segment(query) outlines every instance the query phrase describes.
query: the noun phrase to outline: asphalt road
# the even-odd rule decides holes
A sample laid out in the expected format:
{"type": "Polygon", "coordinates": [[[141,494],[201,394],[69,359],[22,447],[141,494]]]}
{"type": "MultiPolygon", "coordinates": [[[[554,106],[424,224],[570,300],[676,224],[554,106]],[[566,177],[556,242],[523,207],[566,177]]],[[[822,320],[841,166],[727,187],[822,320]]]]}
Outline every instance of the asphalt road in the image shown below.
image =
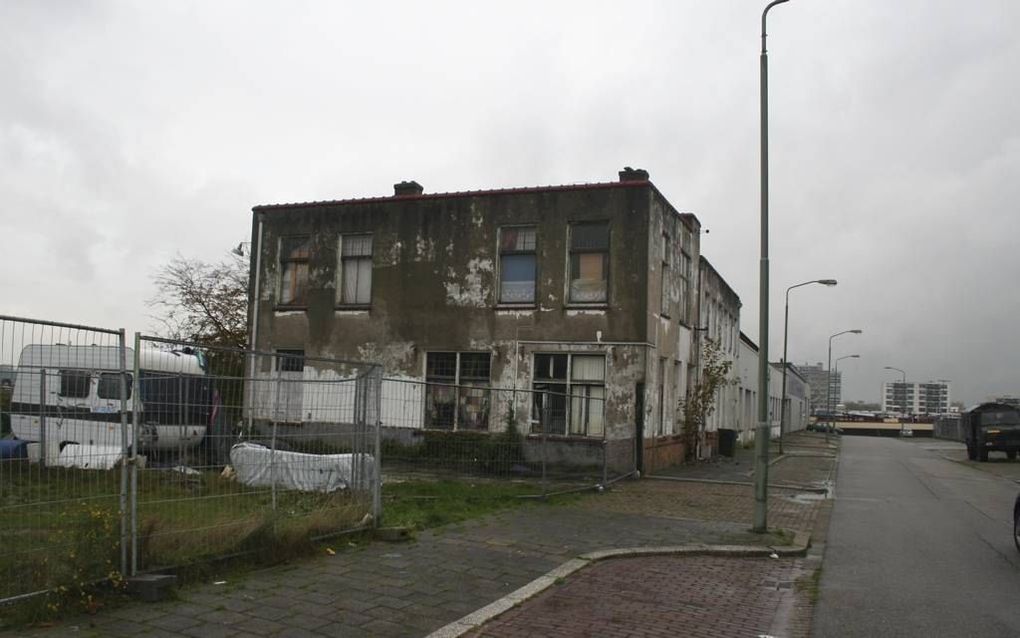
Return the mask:
{"type": "Polygon", "coordinates": [[[819,637],[860,636],[1020,636],[1020,556],[1012,539],[1012,506],[1020,487],[1013,479],[949,460],[960,456],[960,445],[929,439],[907,440],[847,436],[842,439],[835,500],[824,557],[819,600],[815,613],[812,634],[819,637]]]}

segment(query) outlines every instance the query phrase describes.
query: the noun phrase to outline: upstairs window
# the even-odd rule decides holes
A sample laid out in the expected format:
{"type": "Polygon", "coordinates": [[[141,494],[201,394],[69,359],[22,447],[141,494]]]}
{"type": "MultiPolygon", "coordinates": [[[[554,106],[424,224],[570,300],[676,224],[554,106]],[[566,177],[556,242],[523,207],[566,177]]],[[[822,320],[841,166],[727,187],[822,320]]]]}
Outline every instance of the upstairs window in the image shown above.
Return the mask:
{"type": "Polygon", "coordinates": [[[373,240],[372,235],[346,235],[341,237],[340,253],[341,257],[341,295],[340,304],[345,305],[369,305],[371,301],[372,269],[373,240]]]}
{"type": "Polygon", "coordinates": [[[281,238],[280,259],[281,282],[280,291],[280,305],[303,306],[307,304],[308,277],[309,269],[310,237],[306,236],[297,236],[281,238]]]}
{"type": "Polygon", "coordinates": [[[688,253],[681,253],[679,268],[680,296],[680,320],[685,323],[690,324],[692,311],[692,302],[691,298],[692,294],[692,260],[688,253]]]}
{"type": "Polygon", "coordinates": [[[609,235],[609,223],[585,223],[572,225],[570,235],[570,271],[569,302],[574,303],[606,303],[608,299],[609,235]]]}
{"type": "Polygon", "coordinates": [[[536,251],[536,229],[532,227],[520,227],[518,228],[503,228],[500,232],[500,287],[499,302],[511,304],[518,303],[534,303],[536,299],[537,262],[536,251]]]}
{"type": "Polygon", "coordinates": [[[670,313],[669,303],[670,289],[670,239],[669,235],[664,233],[662,236],[662,250],[660,288],[660,315],[668,317],[670,313]]]}

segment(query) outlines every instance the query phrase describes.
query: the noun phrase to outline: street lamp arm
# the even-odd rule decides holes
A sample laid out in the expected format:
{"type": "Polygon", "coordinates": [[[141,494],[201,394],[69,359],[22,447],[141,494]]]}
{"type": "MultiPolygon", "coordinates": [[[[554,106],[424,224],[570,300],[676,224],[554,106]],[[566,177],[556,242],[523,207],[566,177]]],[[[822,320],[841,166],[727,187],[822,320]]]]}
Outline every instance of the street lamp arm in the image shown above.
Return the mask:
{"type": "Polygon", "coordinates": [[[769,10],[774,6],[788,1],[790,0],[774,0],[768,4],[763,11],[762,16],[762,29],[761,33],[762,47],[761,51],[763,55],[766,53],[766,17],[769,10]]]}

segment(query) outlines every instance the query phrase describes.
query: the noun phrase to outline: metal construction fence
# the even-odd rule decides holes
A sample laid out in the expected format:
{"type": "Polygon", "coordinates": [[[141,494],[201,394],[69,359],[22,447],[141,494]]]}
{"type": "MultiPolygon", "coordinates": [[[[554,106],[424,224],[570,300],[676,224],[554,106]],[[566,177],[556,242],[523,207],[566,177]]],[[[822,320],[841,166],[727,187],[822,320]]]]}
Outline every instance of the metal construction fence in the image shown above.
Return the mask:
{"type": "Polygon", "coordinates": [[[0,389],[0,559],[0,600],[29,596],[59,586],[102,578],[113,572],[123,573],[128,560],[129,537],[127,516],[128,465],[113,466],[127,448],[129,411],[124,392],[127,364],[124,332],[75,325],[24,320],[0,316],[0,363],[11,371],[10,382],[0,389]],[[102,440],[102,446],[88,445],[93,440],[102,440]]]}
{"type": "Polygon", "coordinates": [[[965,438],[962,423],[959,415],[941,415],[934,420],[933,425],[933,436],[936,438],[945,439],[964,442],[965,438]]]}
{"type": "Polygon", "coordinates": [[[604,398],[600,388],[556,386],[537,389],[506,389],[479,383],[473,385],[426,382],[404,379],[383,379],[381,410],[382,467],[386,483],[414,480],[474,479],[511,480],[520,484],[522,491],[542,495],[567,489],[603,484],[617,476],[606,436],[604,398]]]}
{"type": "Polygon", "coordinates": [[[0,594],[0,602],[9,602],[69,585],[126,577],[139,572],[215,559],[370,527],[379,519],[381,506],[378,433],[381,372],[377,365],[307,357],[297,353],[218,348],[138,335],[129,347],[122,331],[0,316],[0,363],[13,373],[0,391],[0,594]]]}
{"type": "Polygon", "coordinates": [[[217,347],[136,334],[130,342],[122,331],[0,315],[0,365],[4,366],[0,396],[0,604],[79,583],[89,583],[292,545],[380,525],[384,504],[395,505],[393,522],[402,523],[400,506],[443,495],[452,499],[531,498],[604,486],[624,476],[633,465],[634,440],[608,438],[604,386],[596,371],[577,370],[570,380],[554,378],[525,389],[492,387],[482,377],[458,384],[385,377],[377,364],[305,356],[301,350],[260,351],[217,347]]]}

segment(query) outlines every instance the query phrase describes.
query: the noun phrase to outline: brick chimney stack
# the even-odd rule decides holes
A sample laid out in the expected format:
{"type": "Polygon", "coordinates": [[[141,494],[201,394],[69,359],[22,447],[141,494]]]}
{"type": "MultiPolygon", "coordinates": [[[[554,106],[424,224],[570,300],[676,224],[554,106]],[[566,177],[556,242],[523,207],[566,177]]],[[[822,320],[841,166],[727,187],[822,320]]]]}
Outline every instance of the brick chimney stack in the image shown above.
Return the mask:
{"type": "Polygon", "coordinates": [[[619,182],[649,181],[649,175],[648,171],[640,168],[636,169],[627,166],[621,171],[619,171],[619,182]]]}
{"type": "Polygon", "coordinates": [[[411,181],[403,181],[394,185],[394,196],[415,196],[423,194],[423,186],[413,180],[411,181]]]}

